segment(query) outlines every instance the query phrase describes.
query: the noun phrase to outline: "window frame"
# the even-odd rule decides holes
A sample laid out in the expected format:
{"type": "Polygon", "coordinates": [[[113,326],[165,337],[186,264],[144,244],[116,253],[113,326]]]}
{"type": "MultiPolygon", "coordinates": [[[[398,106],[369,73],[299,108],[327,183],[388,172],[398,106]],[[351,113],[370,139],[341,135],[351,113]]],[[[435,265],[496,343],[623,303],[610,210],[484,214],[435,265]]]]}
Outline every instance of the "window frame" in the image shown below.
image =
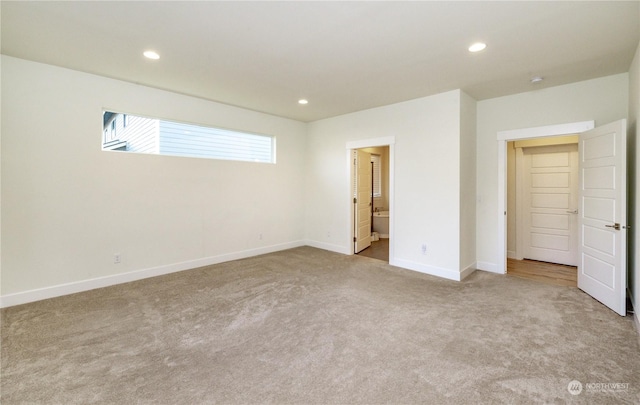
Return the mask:
{"type": "MultiPolygon", "coordinates": [[[[119,111],[115,109],[103,108],[103,114],[108,113],[116,115],[109,125],[114,124],[117,120],[117,115],[123,115],[123,131],[119,133],[117,137],[112,139],[107,143],[103,136],[102,145],[102,151],[115,151],[108,143],[116,141],[127,144],[127,140],[120,137],[126,137],[126,131],[132,127],[131,123],[138,119],[154,121],[158,128],[154,135],[157,146],[153,152],[145,151],[128,150],[124,147],[116,151],[164,156],[211,159],[215,160],[256,163],[276,164],[276,136],[227,128],[205,124],[142,115],[119,111]],[[161,152],[160,144],[163,134],[161,129],[162,123],[167,123],[167,128],[185,126],[183,134],[177,134],[177,137],[190,135],[194,126],[201,130],[206,142],[210,143],[208,150],[212,155],[207,157],[205,148],[200,149],[198,142],[193,139],[185,143],[187,149],[205,151],[198,154],[161,152]],[[224,139],[231,148],[225,152],[220,150],[221,139],[224,139]],[[256,151],[264,156],[268,155],[268,159],[260,159],[249,156],[256,151]],[[238,134],[238,139],[231,142],[228,141],[238,134]],[[207,135],[212,135],[211,140],[206,139],[207,135]]],[[[173,150],[181,148],[185,145],[174,144],[173,150]]]]}
{"type": "Polygon", "coordinates": [[[375,198],[381,198],[383,193],[382,180],[382,170],[381,166],[382,162],[381,154],[371,154],[371,161],[373,164],[373,179],[372,196],[375,198]],[[377,177],[377,183],[376,180],[376,175],[377,177]]]}

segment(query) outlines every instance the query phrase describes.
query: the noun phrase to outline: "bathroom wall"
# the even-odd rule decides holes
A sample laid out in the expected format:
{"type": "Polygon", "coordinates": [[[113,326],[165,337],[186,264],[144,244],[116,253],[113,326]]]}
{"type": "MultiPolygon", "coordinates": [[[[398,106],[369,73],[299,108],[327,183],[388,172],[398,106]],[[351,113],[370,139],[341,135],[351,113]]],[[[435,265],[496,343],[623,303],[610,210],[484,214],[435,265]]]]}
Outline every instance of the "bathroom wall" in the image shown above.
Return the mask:
{"type": "Polygon", "coordinates": [[[382,193],[381,197],[374,197],[374,209],[378,207],[380,211],[389,209],[389,147],[376,147],[374,148],[364,148],[361,150],[372,154],[376,154],[381,156],[381,181],[382,193]]]}

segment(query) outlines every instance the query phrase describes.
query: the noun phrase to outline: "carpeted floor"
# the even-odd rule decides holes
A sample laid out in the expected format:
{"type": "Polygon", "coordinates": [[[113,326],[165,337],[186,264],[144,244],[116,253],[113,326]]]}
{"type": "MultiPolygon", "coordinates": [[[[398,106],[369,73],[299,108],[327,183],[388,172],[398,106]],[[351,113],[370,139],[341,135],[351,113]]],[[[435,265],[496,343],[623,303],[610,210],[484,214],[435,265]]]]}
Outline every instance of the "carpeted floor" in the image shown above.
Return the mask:
{"type": "Polygon", "coordinates": [[[559,287],[478,271],[462,282],[449,281],[389,266],[382,261],[356,256],[345,256],[305,247],[30,304],[2,309],[1,404],[30,403],[81,404],[99,403],[224,404],[279,403],[319,404],[508,403],[640,403],[640,343],[630,317],[620,317],[576,288],[559,287]],[[583,390],[576,396],[567,390],[571,381],[579,381],[583,390]]]}

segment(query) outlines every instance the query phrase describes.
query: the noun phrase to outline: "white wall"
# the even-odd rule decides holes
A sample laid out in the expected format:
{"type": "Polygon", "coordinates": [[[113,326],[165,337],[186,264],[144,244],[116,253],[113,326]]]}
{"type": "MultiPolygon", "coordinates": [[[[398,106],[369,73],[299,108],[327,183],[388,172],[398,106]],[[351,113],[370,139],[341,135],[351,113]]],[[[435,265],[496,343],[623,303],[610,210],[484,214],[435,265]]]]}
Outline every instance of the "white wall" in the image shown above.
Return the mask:
{"type": "Polygon", "coordinates": [[[476,228],[476,156],[476,126],[477,122],[476,111],[476,100],[461,91],[460,118],[460,214],[460,264],[459,268],[461,271],[475,269],[476,263],[476,244],[475,240],[476,228]]]}
{"type": "Polygon", "coordinates": [[[306,213],[306,240],[310,245],[345,253],[350,250],[351,225],[350,220],[350,171],[346,146],[348,142],[385,137],[395,137],[393,178],[389,181],[394,182],[393,208],[394,234],[392,240],[396,265],[447,277],[460,277],[460,135],[461,91],[457,90],[441,94],[310,123],[308,129],[306,213]],[[423,255],[420,248],[423,243],[427,243],[427,254],[423,255]]]}
{"type": "Polygon", "coordinates": [[[96,286],[299,245],[304,242],[304,165],[306,124],[299,122],[79,72],[2,56],[2,288],[3,304],[96,286]],[[103,109],[277,136],[277,165],[101,151],[103,109]],[[113,264],[113,253],[122,254],[122,264],[113,264]]]}
{"type": "MultiPolygon", "coordinates": [[[[1,224],[2,230],[1,291],[4,305],[40,289],[68,292],[66,285],[99,286],[127,278],[133,279],[307,243],[346,254],[350,249],[350,172],[346,142],[395,136],[393,178],[395,193],[391,202],[395,215],[394,264],[454,279],[477,258],[479,267],[491,270],[497,263],[497,131],[589,120],[599,125],[628,116],[633,126],[640,115],[638,54],[630,73],[477,102],[459,90],[307,124],[92,75],[1,56],[2,110],[1,224]],[[100,151],[102,108],[277,136],[277,165],[104,152],[100,151]],[[113,253],[122,253],[123,264],[113,265],[113,253]],[[426,256],[419,249],[424,242],[428,247],[426,256]],[[88,280],[106,280],[85,285],[88,280]]],[[[636,265],[633,291],[640,291],[636,265]]]]}
{"type": "Polygon", "coordinates": [[[478,267],[484,270],[496,271],[499,261],[504,259],[498,257],[498,197],[497,172],[498,168],[497,133],[502,131],[591,120],[595,120],[596,126],[627,117],[628,111],[628,73],[616,75],[504,97],[480,101],[477,104],[477,191],[478,189],[476,244],[478,267]]]}
{"type": "MultiPolygon", "coordinates": [[[[2,225],[2,158],[1,160],[2,152],[2,86],[2,59],[0,56],[0,296],[1,298],[2,284],[2,231],[1,233],[2,225]]],[[[0,45],[1,43],[1,28],[0,30],[0,45]]],[[[0,5],[0,15],[2,8],[0,5]]],[[[1,20],[1,14],[0,17],[1,20]]]]}
{"type": "Polygon", "coordinates": [[[628,154],[632,158],[630,159],[629,182],[629,204],[630,208],[629,217],[632,222],[632,231],[630,235],[629,262],[629,281],[628,286],[632,296],[632,300],[634,304],[636,322],[640,328],[640,316],[637,311],[640,310],[640,225],[638,222],[638,208],[640,205],[638,190],[640,186],[640,164],[638,164],[638,157],[640,153],[640,142],[637,141],[640,137],[640,126],[637,121],[640,120],[640,42],[629,72],[629,100],[628,137],[629,141],[628,154]]]}

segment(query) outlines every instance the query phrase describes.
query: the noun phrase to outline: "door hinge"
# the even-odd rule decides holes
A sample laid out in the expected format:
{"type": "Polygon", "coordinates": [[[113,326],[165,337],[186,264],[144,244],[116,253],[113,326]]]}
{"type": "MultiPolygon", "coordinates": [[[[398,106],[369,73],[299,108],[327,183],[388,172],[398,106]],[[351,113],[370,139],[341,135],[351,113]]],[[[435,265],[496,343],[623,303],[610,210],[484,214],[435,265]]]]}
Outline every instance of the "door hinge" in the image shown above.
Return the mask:
{"type": "Polygon", "coordinates": [[[353,203],[356,204],[357,202],[357,198],[353,198],[353,203]]]}
{"type": "Polygon", "coordinates": [[[356,237],[353,237],[353,242],[356,242],[357,241],[356,237]]]}

